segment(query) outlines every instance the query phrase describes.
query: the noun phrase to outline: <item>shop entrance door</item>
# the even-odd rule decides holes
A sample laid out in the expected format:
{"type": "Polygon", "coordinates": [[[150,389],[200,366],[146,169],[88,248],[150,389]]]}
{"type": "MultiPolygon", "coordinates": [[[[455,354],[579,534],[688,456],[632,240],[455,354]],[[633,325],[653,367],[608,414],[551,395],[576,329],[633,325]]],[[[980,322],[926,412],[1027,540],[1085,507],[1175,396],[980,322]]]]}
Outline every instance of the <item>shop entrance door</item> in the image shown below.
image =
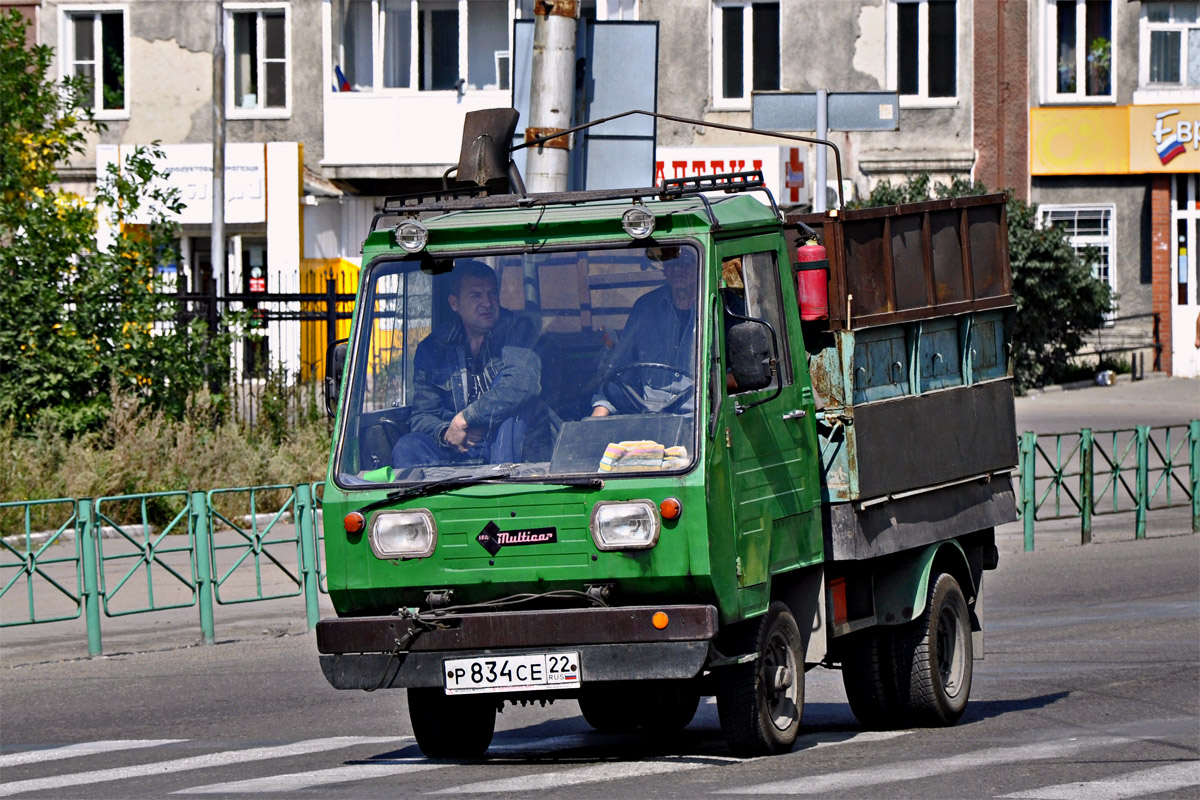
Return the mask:
{"type": "Polygon", "coordinates": [[[1197,238],[1197,222],[1200,218],[1200,175],[1175,175],[1173,188],[1172,219],[1174,238],[1171,267],[1171,326],[1172,372],[1176,377],[1200,377],[1200,349],[1196,346],[1200,338],[1198,319],[1200,312],[1200,244],[1197,238]]]}

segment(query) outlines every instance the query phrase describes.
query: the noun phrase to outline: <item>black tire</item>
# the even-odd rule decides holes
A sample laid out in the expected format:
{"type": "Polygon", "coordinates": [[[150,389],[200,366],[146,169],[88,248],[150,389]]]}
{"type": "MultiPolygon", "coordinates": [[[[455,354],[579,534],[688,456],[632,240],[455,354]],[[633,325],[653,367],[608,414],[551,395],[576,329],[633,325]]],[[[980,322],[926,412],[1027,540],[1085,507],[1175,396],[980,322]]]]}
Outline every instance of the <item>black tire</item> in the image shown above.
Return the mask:
{"type": "Polygon", "coordinates": [[[931,576],[928,601],[921,617],[895,631],[893,649],[893,668],[896,680],[897,698],[910,725],[947,726],[955,724],[965,711],[970,692],[973,668],[973,650],[968,606],[958,581],[949,573],[936,573],[931,576]]]}
{"type": "Polygon", "coordinates": [[[776,754],[790,750],[798,734],[804,699],[804,665],[800,634],[794,618],[782,602],[773,602],[765,615],[746,631],[739,651],[758,653],[756,661],[723,669],[718,684],[717,705],[722,730],[731,749],[740,755],[753,756],[776,754]]]}
{"type": "Polygon", "coordinates": [[[667,733],[685,728],[694,718],[699,706],[700,696],[698,688],[690,681],[667,681],[644,684],[637,710],[640,727],[648,733],[667,733]]]}
{"type": "Polygon", "coordinates": [[[411,726],[419,748],[428,758],[471,759],[482,756],[490,745],[494,732],[497,700],[485,695],[448,696],[439,688],[408,688],[408,702],[411,726]]]}
{"type": "Polygon", "coordinates": [[[638,725],[638,720],[633,716],[631,698],[627,692],[622,692],[620,685],[605,685],[583,689],[578,699],[580,710],[586,722],[597,731],[603,733],[626,733],[634,731],[638,725]]]}
{"type": "Polygon", "coordinates": [[[892,637],[887,628],[872,628],[848,636],[841,658],[843,683],[851,710],[863,727],[869,730],[889,730],[900,726],[903,720],[897,700],[896,684],[892,671],[892,637]]]}

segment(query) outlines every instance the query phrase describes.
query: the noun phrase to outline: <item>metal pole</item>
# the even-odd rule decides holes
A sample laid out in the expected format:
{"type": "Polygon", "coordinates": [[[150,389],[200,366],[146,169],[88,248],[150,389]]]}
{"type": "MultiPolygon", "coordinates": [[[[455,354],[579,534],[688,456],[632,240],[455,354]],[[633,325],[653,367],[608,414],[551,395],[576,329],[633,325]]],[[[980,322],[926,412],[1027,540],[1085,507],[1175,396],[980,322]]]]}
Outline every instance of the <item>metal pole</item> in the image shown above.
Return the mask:
{"type": "MultiPolygon", "coordinates": [[[[813,211],[819,213],[824,212],[827,208],[827,170],[826,153],[822,150],[818,150],[816,154],[815,175],[815,184],[813,188],[813,211]]],[[[826,139],[828,135],[828,90],[817,89],[817,123],[816,138],[826,139]]]]}
{"type": "Polygon", "coordinates": [[[225,115],[225,63],[224,34],[224,11],[223,0],[215,0],[215,42],[213,52],[212,74],[213,156],[212,189],[213,207],[211,229],[211,255],[212,273],[216,283],[217,295],[227,294],[224,218],[224,188],[226,124],[225,115]]]}
{"type": "Polygon", "coordinates": [[[1089,544],[1092,540],[1092,523],[1094,484],[1094,438],[1092,429],[1084,427],[1081,431],[1080,461],[1081,544],[1089,544]]]}
{"type": "Polygon", "coordinates": [[[1035,471],[1036,433],[1032,432],[1025,432],[1021,435],[1020,448],[1020,471],[1021,511],[1024,533],[1024,552],[1030,552],[1034,551],[1034,525],[1037,505],[1036,500],[1035,471]]]}
{"type": "Polygon", "coordinates": [[[202,491],[196,491],[191,494],[191,512],[194,534],[193,543],[197,576],[197,590],[201,629],[206,644],[215,644],[215,631],[213,611],[213,581],[211,529],[207,494],[202,491]]]}
{"type": "Polygon", "coordinates": [[[302,583],[306,606],[307,623],[310,630],[315,629],[320,614],[318,593],[319,589],[316,551],[317,547],[316,510],[311,485],[306,483],[296,486],[296,504],[301,564],[302,583]]]}
{"type": "Polygon", "coordinates": [[[1189,424],[1189,483],[1192,501],[1192,532],[1200,532],[1200,420],[1192,420],[1189,424]]]}
{"type": "Polygon", "coordinates": [[[1150,430],[1149,426],[1136,426],[1136,433],[1136,522],[1135,539],[1144,539],[1146,532],[1146,519],[1148,511],[1149,499],[1148,448],[1150,430]]]}
{"type": "MultiPolygon", "coordinates": [[[[535,21],[531,76],[530,116],[525,135],[526,141],[555,133],[571,126],[574,103],[575,73],[575,50],[579,4],[578,0],[534,0],[535,21]]],[[[528,150],[525,179],[529,193],[566,192],[570,158],[569,145],[571,137],[560,137],[528,150]]]]}
{"type": "Polygon", "coordinates": [[[89,656],[101,655],[102,650],[100,623],[101,617],[98,556],[96,546],[95,517],[91,499],[78,500],[76,521],[77,537],[77,544],[80,549],[83,574],[83,596],[89,656]]]}

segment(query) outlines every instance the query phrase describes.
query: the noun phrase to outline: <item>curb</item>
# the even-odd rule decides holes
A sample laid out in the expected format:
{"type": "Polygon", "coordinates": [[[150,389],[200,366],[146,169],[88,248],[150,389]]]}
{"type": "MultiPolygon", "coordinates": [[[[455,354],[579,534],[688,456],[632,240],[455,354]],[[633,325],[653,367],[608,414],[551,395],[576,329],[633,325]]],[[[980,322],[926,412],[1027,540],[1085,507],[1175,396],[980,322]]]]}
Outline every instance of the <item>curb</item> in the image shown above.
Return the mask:
{"type": "MultiPolygon", "coordinates": [[[[1070,382],[1062,384],[1053,384],[1031,389],[1024,396],[1035,396],[1039,394],[1067,391],[1074,391],[1092,388],[1107,388],[1107,386],[1097,383],[1095,379],[1070,382]]],[[[1139,382],[1147,380],[1164,380],[1170,377],[1166,372],[1152,372],[1146,374],[1139,382]]],[[[1125,373],[1115,375],[1115,383],[1110,385],[1134,382],[1131,374],[1125,373]]]]}

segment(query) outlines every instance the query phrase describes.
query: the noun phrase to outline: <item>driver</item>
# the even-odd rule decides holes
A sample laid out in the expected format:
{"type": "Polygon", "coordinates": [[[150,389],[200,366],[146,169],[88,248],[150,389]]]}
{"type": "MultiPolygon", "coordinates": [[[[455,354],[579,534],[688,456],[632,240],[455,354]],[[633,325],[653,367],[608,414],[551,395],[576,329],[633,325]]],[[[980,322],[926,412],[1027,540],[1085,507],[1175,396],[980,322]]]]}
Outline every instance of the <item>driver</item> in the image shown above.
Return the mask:
{"type": "Polygon", "coordinates": [[[485,463],[519,462],[531,415],[539,409],[541,361],[534,349],[538,330],[529,318],[511,313],[500,307],[497,275],[487,264],[476,260],[458,260],[450,275],[449,305],[454,314],[450,321],[438,327],[417,346],[414,361],[414,400],[409,433],[399,438],[392,450],[392,464],[395,469],[481,460],[485,463]]]}
{"type": "MultiPolygon", "coordinates": [[[[646,255],[652,264],[661,265],[667,284],[644,295],[635,302],[611,361],[612,370],[634,363],[654,363],[673,367],[685,376],[691,376],[696,323],[695,312],[699,267],[695,251],[692,247],[649,247],[646,255]]],[[[612,399],[605,394],[606,384],[602,385],[592,400],[592,416],[606,416],[617,412],[612,399]]]]}

